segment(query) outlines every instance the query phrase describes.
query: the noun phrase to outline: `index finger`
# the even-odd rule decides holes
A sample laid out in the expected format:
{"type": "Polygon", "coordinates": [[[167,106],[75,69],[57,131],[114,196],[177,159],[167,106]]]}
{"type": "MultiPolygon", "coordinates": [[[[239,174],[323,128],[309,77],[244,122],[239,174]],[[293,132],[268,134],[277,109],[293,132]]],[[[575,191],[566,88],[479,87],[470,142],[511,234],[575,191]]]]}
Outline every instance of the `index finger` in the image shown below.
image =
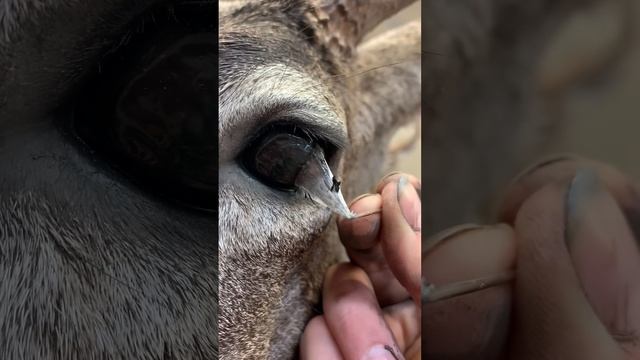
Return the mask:
{"type": "Polygon", "coordinates": [[[339,219],[338,226],[341,241],[345,247],[350,260],[364,270],[369,277],[373,285],[377,299],[383,307],[408,299],[409,295],[404,287],[397,279],[387,264],[380,241],[381,235],[382,211],[382,197],[378,194],[370,194],[354,201],[350,208],[354,212],[362,215],[354,219],[339,219]]]}
{"type": "Polygon", "coordinates": [[[407,290],[418,306],[420,306],[421,276],[421,203],[416,189],[412,186],[407,177],[402,177],[397,181],[386,185],[382,190],[382,197],[383,201],[382,212],[381,244],[385,258],[391,270],[398,280],[407,290]]]}

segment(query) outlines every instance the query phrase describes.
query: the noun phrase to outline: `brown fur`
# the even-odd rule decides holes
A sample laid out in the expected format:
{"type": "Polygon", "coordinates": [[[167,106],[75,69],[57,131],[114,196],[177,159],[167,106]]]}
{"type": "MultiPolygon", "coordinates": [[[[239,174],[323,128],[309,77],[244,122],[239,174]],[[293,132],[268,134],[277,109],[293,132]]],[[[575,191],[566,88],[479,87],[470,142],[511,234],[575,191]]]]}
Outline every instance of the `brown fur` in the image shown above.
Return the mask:
{"type": "MultiPolygon", "coordinates": [[[[395,129],[416,117],[420,109],[420,25],[412,24],[356,48],[359,41],[373,24],[358,23],[364,9],[355,7],[355,1],[324,1],[325,7],[312,8],[306,1],[248,1],[244,7],[237,2],[220,13],[221,75],[220,160],[220,330],[221,359],[264,358],[284,359],[294,356],[297,342],[314,306],[318,306],[320,285],[325,268],[343,257],[329,211],[294,196],[277,192],[251,178],[237,168],[234,156],[251,133],[277,116],[261,117],[259,109],[273,108],[295,96],[300,104],[286,109],[301,114],[318,129],[332,132],[334,138],[348,137],[348,144],[331,163],[342,180],[347,199],[368,190],[389,167],[386,145],[395,129]]],[[[380,20],[389,14],[373,12],[369,18],[380,20]]],[[[401,7],[400,3],[386,1],[383,5],[401,7]]]]}
{"type": "MultiPolygon", "coordinates": [[[[4,358],[211,358],[217,356],[216,325],[216,224],[220,232],[220,329],[222,358],[292,358],[302,329],[318,302],[322,275],[327,266],[343,257],[329,213],[305,201],[276,192],[249,178],[233,161],[253,131],[275,114],[294,112],[338,143],[347,143],[330,163],[343,182],[347,199],[368,190],[391,163],[385,147],[394,130],[420,113],[420,29],[415,23],[365,44],[357,43],[373,24],[357,23],[362,11],[355,0],[315,1],[290,0],[221,2],[221,98],[220,211],[220,223],[158,203],[80,154],[53,124],[53,108],[75,78],[96,63],[91,61],[109,32],[150,4],[150,0],[124,1],[67,0],[59,1],[5,0],[0,7],[0,279],[0,355],[4,358]],[[273,105],[294,98],[298,101],[271,112],[273,105]],[[268,92],[256,84],[270,85],[268,92]]],[[[548,124],[539,120],[533,76],[538,56],[551,34],[573,10],[587,3],[576,0],[460,0],[425,0],[424,96],[425,110],[425,198],[427,233],[454,223],[478,219],[488,198],[538,144],[548,124]]],[[[379,0],[373,23],[387,15],[383,6],[402,6],[400,1],[379,0]]]]}

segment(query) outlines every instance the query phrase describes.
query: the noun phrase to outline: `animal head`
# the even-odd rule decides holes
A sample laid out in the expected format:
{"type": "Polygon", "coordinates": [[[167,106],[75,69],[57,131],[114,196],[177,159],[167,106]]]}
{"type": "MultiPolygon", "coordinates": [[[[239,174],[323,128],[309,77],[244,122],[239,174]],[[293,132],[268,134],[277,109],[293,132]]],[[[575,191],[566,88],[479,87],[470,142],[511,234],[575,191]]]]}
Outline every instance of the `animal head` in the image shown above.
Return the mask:
{"type": "MultiPolygon", "coordinates": [[[[247,332],[241,354],[267,354],[271,340],[289,354],[315,300],[323,268],[338,257],[337,243],[320,239],[331,214],[308,204],[288,202],[286,196],[251,180],[233,165],[232,156],[257,128],[248,115],[283,116],[305,121],[306,131],[325,139],[336,148],[329,162],[347,185],[347,196],[371,184],[382,168],[385,136],[419,106],[417,28],[369,44],[367,50],[355,49],[359,39],[386,13],[362,13],[370,22],[355,21],[350,3],[314,7],[304,2],[221,3],[221,72],[227,98],[219,109],[213,108],[211,78],[216,62],[212,2],[139,0],[135,1],[70,0],[66,1],[7,0],[0,7],[0,277],[0,358],[215,358],[217,354],[217,245],[218,224],[228,260],[223,265],[229,304],[247,312],[250,321],[236,327],[256,330],[254,335],[247,332]],[[177,199],[184,187],[203,186],[186,201],[206,200],[217,193],[218,169],[198,168],[207,181],[180,167],[180,158],[195,154],[180,149],[182,135],[209,143],[216,142],[213,119],[219,110],[222,209],[220,225],[211,214],[191,210],[177,199]],[[195,81],[190,98],[182,92],[184,82],[172,82],[171,75],[195,81]],[[137,105],[147,102],[162,106],[163,113],[137,105]],[[266,101],[264,85],[276,89],[266,101]],[[328,21],[337,13],[345,15],[341,22],[328,21]],[[181,121],[165,122],[168,111],[181,121]],[[348,31],[336,31],[335,26],[347,27],[357,24],[348,31]],[[203,118],[210,120],[204,124],[185,120],[203,118]],[[294,312],[289,324],[284,309],[294,312]],[[389,61],[403,64],[387,67],[389,61]],[[382,70],[366,72],[379,65],[382,70]]],[[[243,319],[223,314],[223,320],[243,319]]],[[[211,154],[200,142],[202,153],[211,154]]]]}
{"type": "MultiPolygon", "coordinates": [[[[414,23],[364,42],[363,37],[381,21],[395,13],[412,1],[332,1],[279,0],[275,1],[221,1],[219,19],[219,145],[219,238],[220,280],[219,329],[221,358],[287,358],[293,355],[303,328],[319,298],[319,290],[325,268],[342,258],[342,251],[335,234],[330,211],[290,191],[273,186],[278,174],[261,172],[255,165],[256,151],[250,151],[275,135],[302,133],[322,143],[333,172],[341,179],[347,199],[370,189],[390,165],[389,141],[395,129],[415,119],[420,110],[420,24],[414,23]]],[[[284,150],[271,152],[265,161],[295,163],[295,154],[289,153],[284,150]]]]}

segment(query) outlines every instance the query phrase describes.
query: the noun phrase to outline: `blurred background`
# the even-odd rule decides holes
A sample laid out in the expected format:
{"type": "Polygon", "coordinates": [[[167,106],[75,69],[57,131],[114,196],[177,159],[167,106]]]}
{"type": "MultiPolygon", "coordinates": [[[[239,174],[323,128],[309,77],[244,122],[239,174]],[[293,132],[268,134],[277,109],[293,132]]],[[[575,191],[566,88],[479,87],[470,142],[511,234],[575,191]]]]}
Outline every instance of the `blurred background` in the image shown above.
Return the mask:
{"type": "Polygon", "coordinates": [[[552,74],[561,72],[569,66],[578,67],[587,62],[605,58],[602,69],[570,92],[558,115],[564,117],[566,125],[557,138],[552,141],[545,153],[570,152],[604,161],[620,168],[636,180],[640,180],[640,142],[638,138],[640,131],[640,34],[638,30],[640,23],[640,0],[631,0],[621,1],[609,0],[576,16],[564,29],[550,48],[541,69],[542,73],[552,74]]]}
{"type": "MultiPolygon", "coordinates": [[[[368,35],[368,39],[390,29],[396,27],[403,25],[411,21],[421,21],[421,1],[418,1],[384,22],[376,29],[368,35]]],[[[394,170],[396,170],[410,173],[420,177],[421,171],[421,156],[420,147],[421,143],[419,139],[411,149],[402,154],[394,170]]],[[[411,125],[405,129],[401,129],[399,136],[405,137],[409,137],[413,136],[414,131],[419,131],[419,129],[411,125]]]]}
{"type": "MultiPolygon", "coordinates": [[[[634,178],[640,181],[640,142],[638,138],[640,131],[640,30],[640,0],[603,0],[598,5],[577,14],[565,25],[549,48],[540,69],[541,88],[548,79],[557,79],[580,67],[598,66],[597,71],[582,79],[551,105],[549,116],[556,118],[564,124],[555,137],[549,140],[548,146],[540,151],[539,158],[554,153],[573,153],[607,162],[618,167],[634,178]]],[[[371,36],[408,22],[421,19],[421,1],[418,1],[381,25],[371,36]]],[[[399,170],[419,174],[421,169],[420,158],[420,142],[402,158],[398,165],[399,170]]]]}

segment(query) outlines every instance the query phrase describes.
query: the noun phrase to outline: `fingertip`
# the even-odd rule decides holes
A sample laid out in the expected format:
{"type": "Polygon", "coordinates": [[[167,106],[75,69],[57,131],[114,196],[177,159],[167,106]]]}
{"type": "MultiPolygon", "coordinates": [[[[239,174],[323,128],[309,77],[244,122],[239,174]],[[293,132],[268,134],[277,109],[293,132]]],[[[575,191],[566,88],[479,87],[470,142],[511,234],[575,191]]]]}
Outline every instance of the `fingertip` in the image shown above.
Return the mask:
{"type": "Polygon", "coordinates": [[[580,163],[585,161],[573,156],[559,155],[559,156],[544,159],[532,165],[520,173],[507,187],[499,211],[499,217],[501,221],[513,222],[517,215],[519,209],[527,198],[548,184],[555,182],[567,182],[572,178],[580,163]]]}
{"type": "Polygon", "coordinates": [[[338,220],[338,229],[342,243],[346,247],[353,250],[362,251],[370,249],[376,245],[380,227],[382,199],[379,194],[372,194],[360,198],[351,205],[350,210],[359,215],[355,218],[351,219],[346,219],[342,218],[338,220]]]}
{"type": "MultiPolygon", "coordinates": [[[[510,282],[447,299],[425,305],[422,312],[424,337],[423,351],[427,357],[459,359],[475,358],[480,359],[496,359],[500,354],[507,339],[512,302],[510,282]]],[[[509,272],[515,268],[516,256],[515,233],[511,227],[504,223],[492,226],[480,226],[474,225],[460,226],[443,232],[444,239],[424,257],[422,266],[423,276],[430,283],[446,287],[457,282],[488,277],[509,272]]]]}
{"type": "Polygon", "coordinates": [[[327,327],[332,334],[340,334],[335,340],[342,354],[349,359],[360,359],[372,349],[384,345],[394,348],[397,347],[394,337],[384,320],[382,311],[377,301],[371,282],[364,271],[359,267],[346,263],[330,267],[325,279],[323,294],[323,302],[324,314],[327,327]]]}
{"type": "Polygon", "coordinates": [[[430,283],[437,284],[449,283],[487,276],[494,274],[504,273],[514,269],[516,261],[516,249],[515,234],[513,228],[506,224],[499,224],[492,226],[462,227],[463,231],[454,232],[443,241],[431,252],[425,256],[422,266],[422,270],[424,275],[430,283]]]}
{"type": "Polygon", "coordinates": [[[544,187],[553,183],[564,184],[569,183],[579,169],[591,169],[597,173],[599,177],[623,208],[631,206],[633,202],[640,198],[635,185],[622,173],[618,169],[606,164],[569,154],[564,154],[544,159],[531,166],[517,176],[508,186],[502,197],[497,213],[498,220],[513,223],[521,206],[527,198],[544,187]]]}
{"type": "Polygon", "coordinates": [[[420,304],[421,284],[421,240],[420,232],[413,227],[419,227],[420,216],[415,213],[420,213],[420,200],[416,198],[403,198],[403,192],[416,193],[407,182],[404,190],[399,188],[399,180],[386,186],[382,191],[382,216],[381,243],[387,263],[400,282],[407,290],[417,304],[420,304]],[[401,205],[402,201],[410,203],[405,209],[405,214],[401,205]]]}
{"type": "Polygon", "coordinates": [[[421,180],[415,176],[407,173],[397,172],[397,171],[389,174],[382,178],[376,186],[376,193],[382,193],[383,189],[389,184],[397,182],[400,178],[405,177],[410,184],[415,188],[419,196],[421,196],[421,180]]]}
{"type": "Polygon", "coordinates": [[[587,300],[574,269],[566,243],[566,202],[569,182],[548,184],[525,200],[515,219],[515,224],[518,253],[517,280],[515,284],[515,315],[517,319],[513,339],[514,343],[512,355],[518,358],[535,358],[549,353],[562,358],[617,358],[619,351],[602,325],[587,300]]]}

